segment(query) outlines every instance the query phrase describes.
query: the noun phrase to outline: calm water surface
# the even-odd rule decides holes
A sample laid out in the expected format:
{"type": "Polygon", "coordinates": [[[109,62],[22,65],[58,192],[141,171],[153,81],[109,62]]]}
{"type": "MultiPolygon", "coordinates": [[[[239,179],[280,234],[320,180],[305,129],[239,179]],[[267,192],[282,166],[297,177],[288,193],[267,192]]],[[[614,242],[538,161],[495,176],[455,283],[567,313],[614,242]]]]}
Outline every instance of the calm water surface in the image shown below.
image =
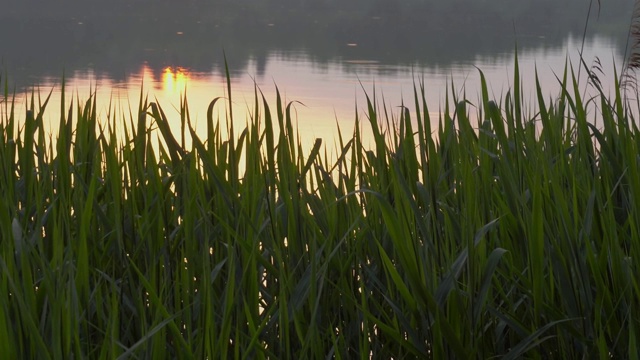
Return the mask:
{"type": "MultiPolygon", "coordinates": [[[[432,118],[436,123],[448,89],[451,96],[452,84],[459,99],[465,97],[477,105],[480,91],[479,68],[484,73],[494,98],[501,99],[512,86],[514,66],[514,53],[507,53],[494,57],[479,57],[473,61],[454,63],[448,66],[433,68],[403,65],[383,65],[361,59],[347,59],[319,65],[302,52],[269,54],[259,75],[257,60],[251,59],[243,72],[232,77],[232,96],[236,128],[242,128],[251,119],[256,85],[275,110],[276,87],[287,102],[294,101],[301,138],[308,144],[319,137],[332,144],[337,134],[338,125],[344,133],[353,130],[356,112],[362,119],[366,119],[366,96],[375,97],[381,107],[383,100],[392,114],[397,115],[401,104],[414,111],[413,96],[414,85],[424,81],[427,101],[432,118]]],[[[186,94],[192,121],[203,133],[206,128],[206,111],[209,104],[215,97],[225,97],[226,79],[218,68],[205,72],[177,66],[165,66],[161,73],[156,73],[143,63],[137,72],[130,74],[122,81],[97,76],[88,69],[75,71],[67,77],[67,99],[73,95],[84,101],[95,91],[101,119],[106,119],[110,101],[128,117],[129,108],[135,109],[141,92],[152,101],[158,100],[177,132],[180,126],[179,117],[180,98],[186,94]]],[[[552,98],[559,90],[557,74],[560,78],[567,60],[578,66],[581,39],[568,36],[563,47],[552,50],[523,51],[518,58],[526,98],[534,104],[535,69],[546,93],[552,98]]],[[[607,38],[596,38],[586,44],[583,57],[590,66],[597,56],[605,73],[600,75],[606,85],[610,84],[614,66],[622,67],[622,55],[607,38]]],[[[53,127],[57,126],[56,115],[60,100],[61,78],[41,79],[38,88],[42,95],[53,89],[50,114],[53,127]]],[[[224,124],[227,102],[218,102],[218,116],[224,124]]],[[[18,102],[24,111],[24,100],[29,94],[30,89],[18,95],[18,102]]]]}
{"type": "MultiPolygon", "coordinates": [[[[301,45],[265,45],[265,49],[229,52],[226,58],[231,66],[232,96],[235,127],[240,130],[251,119],[256,85],[275,110],[276,86],[287,103],[293,100],[298,127],[302,141],[309,146],[315,138],[321,138],[330,146],[335,143],[338,127],[348,134],[353,129],[356,114],[366,120],[366,95],[376,98],[380,106],[383,100],[391,114],[397,115],[402,103],[412,111],[414,85],[424,82],[427,101],[432,118],[436,123],[448,89],[450,96],[453,83],[456,95],[477,105],[480,91],[480,68],[488,79],[490,95],[496,99],[503,98],[513,82],[515,36],[507,36],[500,40],[504,45],[484,51],[495,43],[474,48],[472,40],[462,53],[455,45],[445,46],[433,39],[423,42],[430,52],[419,53],[421,39],[410,39],[414,45],[411,55],[394,57],[394,52],[384,51],[387,42],[379,48],[370,49],[372,41],[341,35],[331,43],[334,48],[317,50],[301,45]]],[[[130,55],[131,51],[121,49],[128,40],[98,37],[98,48],[107,48],[106,53],[77,62],[59,54],[50,66],[45,62],[32,63],[15,55],[30,51],[17,47],[3,56],[4,66],[17,91],[18,113],[23,115],[30,90],[37,89],[43,97],[52,89],[49,130],[56,133],[62,77],[54,74],[65,72],[68,105],[72,95],[84,101],[95,91],[98,101],[99,118],[106,119],[110,103],[119,115],[114,119],[118,123],[129,119],[129,109],[136,109],[141,92],[161,105],[177,132],[180,126],[178,109],[181,97],[186,94],[192,121],[201,134],[206,130],[206,109],[215,97],[225,97],[226,81],[220,48],[229,48],[216,42],[211,46],[219,49],[203,53],[200,47],[180,49],[181,42],[203,44],[188,26],[178,22],[164,34],[169,40],[149,45],[130,55]]],[[[548,97],[555,97],[559,88],[556,74],[561,77],[566,61],[578,68],[583,37],[570,31],[559,38],[533,31],[524,33],[526,45],[518,51],[525,101],[534,105],[535,69],[548,97]]],[[[619,39],[624,32],[589,35],[584,45],[583,58],[590,67],[598,60],[604,73],[599,74],[606,90],[610,88],[614,66],[622,68],[625,39],[619,39]]],[[[75,17],[61,25],[47,25],[66,34],[86,48],[84,37],[96,37],[87,29],[90,21],[75,17]]],[[[223,123],[228,109],[225,102],[219,102],[217,114],[223,123]]],[[[469,30],[467,35],[457,35],[451,41],[455,44],[474,34],[469,30]]],[[[271,31],[275,23],[266,23],[259,31],[271,31]]],[[[581,71],[582,86],[586,88],[585,72],[581,71]]],[[[83,48],[66,51],[83,53],[83,48]]]]}

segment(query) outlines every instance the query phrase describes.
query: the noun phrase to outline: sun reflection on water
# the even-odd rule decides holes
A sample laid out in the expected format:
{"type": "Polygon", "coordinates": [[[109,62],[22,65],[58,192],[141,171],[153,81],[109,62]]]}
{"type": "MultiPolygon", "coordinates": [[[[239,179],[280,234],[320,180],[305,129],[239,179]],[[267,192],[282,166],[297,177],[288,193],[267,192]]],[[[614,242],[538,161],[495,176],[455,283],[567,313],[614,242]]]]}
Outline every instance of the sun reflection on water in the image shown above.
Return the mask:
{"type": "Polygon", "coordinates": [[[162,90],[166,93],[173,94],[177,94],[186,90],[186,86],[190,79],[190,73],[188,69],[181,67],[165,67],[162,74],[162,90]]]}

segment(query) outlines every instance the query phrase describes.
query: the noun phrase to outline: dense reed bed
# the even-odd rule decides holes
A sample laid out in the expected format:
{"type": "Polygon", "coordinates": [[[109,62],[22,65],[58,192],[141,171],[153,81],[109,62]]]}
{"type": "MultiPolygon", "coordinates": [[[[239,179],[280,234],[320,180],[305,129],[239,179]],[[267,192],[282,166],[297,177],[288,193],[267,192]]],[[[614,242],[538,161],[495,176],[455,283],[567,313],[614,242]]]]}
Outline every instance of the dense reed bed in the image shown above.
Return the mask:
{"type": "MultiPolygon", "coordinates": [[[[557,99],[545,99],[543,90],[536,84],[536,104],[524,104],[517,65],[512,89],[500,99],[490,98],[484,78],[475,103],[449,95],[440,119],[430,119],[422,85],[416,85],[412,105],[392,115],[372,98],[367,98],[368,111],[352,132],[343,130],[335,150],[318,140],[312,149],[304,151],[291,116],[291,106],[277,97],[273,105],[257,89],[251,119],[241,135],[224,138],[212,110],[232,98],[214,100],[209,108],[208,131],[200,137],[192,129],[186,98],[181,106],[181,133],[172,133],[162,107],[141,97],[139,107],[126,116],[113,112],[98,120],[95,97],[59,110],[59,131],[55,137],[43,131],[43,114],[54,106],[33,96],[25,122],[18,122],[6,83],[0,131],[0,344],[0,353],[9,358],[36,359],[94,358],[99,359],[170,358],[187,359],[340,358],[532,358],[638,358],[640,329],[640,240],[640,131],[618,83],[611,97],[582,98],[572,68],[566,69],[557,99]],[[363,147],[361,125],[371,128],[374,146],[363,147]],[[184,135],[193,137],[193,146],[184,146],[184,135]],[[117,123],[129,124],[120,136],[117,123]],[[540,109],[530,115],[525,108],[540,109]]],[[[227,113],[227,126],[233,127],[233,114],[227,113]]]]}

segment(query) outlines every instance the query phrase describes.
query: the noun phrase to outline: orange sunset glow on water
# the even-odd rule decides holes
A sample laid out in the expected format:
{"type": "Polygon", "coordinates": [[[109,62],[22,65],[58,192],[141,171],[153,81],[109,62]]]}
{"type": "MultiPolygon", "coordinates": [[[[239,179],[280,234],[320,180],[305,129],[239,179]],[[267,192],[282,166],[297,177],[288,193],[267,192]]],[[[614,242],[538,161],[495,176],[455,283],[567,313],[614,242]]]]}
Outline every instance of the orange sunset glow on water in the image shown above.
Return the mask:
{"type": "MultiPolygon", "coordinates": [[[[83,101],[93,94],[97,95],[99,118],[104,120],[107,113],[115,107],[119,115],[115,122],[117,126],[126,126],[131,109],[136,109],[141,93],[149,102],[157,102],[162,108],[172,128],[178,135],[181,131],[180,106],[187,100],[189,118],[196,133],[205,136],[207,127],[207,109],[213,100],[218,98],[212,116],[212,121],[219,123],[222,137],[227,137],[228,111],[232,105],[234,130],[237,137],[248,123],[264,116],[255,114],[255,97],[257,93],[260,114],[264,111],[263,95],[274,117],[276,109],[277,88],[285,106],[290,103],[292,118],[304,147],[311,148],[318,137],[331,150],[338,140],[338,127],[345,138],[352,133],[357,114],[363,131],[368,132],[366,97],[376,98],[378,107],[385,106],[389,115],[397,118],[402,104],[413,113],[413,87],[424,81],[425,97],[428,103],[432,125],[437,125],[445,96],[450,96],[453,83],[457,97],[466,96],[471,103],[476,103],[480,86],[478,67],[485,73],[491,95],[501,96],[511,86],[510,79],[513,73],[513,61],[497,64],[490,59],[479,59],[473,64],[454,64],[451,69],[414,69],[410,67],[387,66],[360,61],[356,62],[332,63],[320,68],[310,59],[285,57],[274,55],[263,61],[256,59],[249,61],[244,71],[231,74],[231,100],[227,91],[227,80],[223,68],[212,66],[209,71],[199,71],[177,64],[163,66],[155,70],[146,63],[120,81],[99,77],[93,72],[76,72],[67,78],[65,88],[83,101]]],[[[540,80],[551,95],[559,85],[553,72],[563,68],[568,53],[559,50],[554,52],[523,51],[518,55],[524,86],[534,84],[535,68],[540,80]]],[[[40,85],[38,89],[52,89],[51,104],[60,104],[60,83],[51,82],[40,85]]],[[[605,41],[596,40],[588,50],[594,54],[612,51],[605,41]]],[[[609,58],[601,58],[602,68],[613,69],[613,61],[609,58]]],[[[578,40],[570,38],[567,44],[568,49],[578,48],[578,40]]],[[[55,134],[58,122],[54,116],[48,128],[55,134]]],[[[18,97],[17,104],[27,105],[23,97],[18,97]]],[[[72,97],[67,95],[66,100],[68,107],[72,97]]],[[[187,145],[191,141],[187,130],[187,145]]],[[[584,57],[594,57],[586,52],[584,57]]]]}
{"type": "Polygon", "coordinates": [[[162,90],[166,93],[173,94],[178,94],[185,91],[190,78],[189,70],[181,67],[165,67],[162,74],[162,78],[161,82],[162,86],[162,90]]]}

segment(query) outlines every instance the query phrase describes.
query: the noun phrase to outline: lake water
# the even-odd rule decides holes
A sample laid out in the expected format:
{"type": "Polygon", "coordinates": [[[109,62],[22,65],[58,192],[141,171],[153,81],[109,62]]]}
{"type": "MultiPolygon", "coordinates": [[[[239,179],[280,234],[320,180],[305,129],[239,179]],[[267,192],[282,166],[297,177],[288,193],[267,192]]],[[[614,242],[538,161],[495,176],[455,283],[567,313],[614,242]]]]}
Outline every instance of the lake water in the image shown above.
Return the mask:
{"type": "MultiPolygon", "coordinates": [[[[562,30],[524,30],[516,35],[512,29],[493,29],[477,35],[472,29],[442,40],[443,34],[432,31],[427,39],[418,37],[407,40],[411,47],[395,48],[403,35],[379,43],[361,35],[338,34],[321,49],[316,49],[301,40],[297,43],[282,45],[281,34],[270,44],[255,44],[239,38],[233,40],[231,46],[219,37],[237,36],[230,30],[222,35],[212,35],[219,24],[204,24],[204,20],[177,20],[161,26],[165,32],[152,38],[130,39],[127,34],[109,36],[101,32],[99,23],[107,21],[117,29],[114,19],[123,18],[115,15],[107,20],[90,16],[30,19],[24,29],[40,28],[24,40],[7,34],[2,43],[9,45],[2,58],[10,86],[16,88],[19,113],[24,113],[27,96],[35,87],[43,96],[52,89],[51,123],[57,124],[62,74],[66,74],[67,97],[77,95],[84,101],[93,91],[97,95],[100,118],[107,118],[109,100],[125,113],[136,107],[141,91],[153,101],[157,100],[178,130],[180,97],[186,94],[192,121],[201,132],[206,128],[206,110],[213,98],[225,96],[226,82],[222,52],[224,48],[230,69],[236,129],[251,120],[247,109],[253,107],[255,85],[264,94],[271,106],[275,108],[276,86],[286,101],[295,101],[297,125],[303,142],[308,145],[316,138],[323,138],[329,146],[335,142],[338,125],[345,133],[351,133],[357,113],[365,120],[366,94],[384,102],[392,113],[397,114],[402,103],[413,111],[413,87],[424,80],[427,101],[433,119],[437,120],[448,88],[453,84],[458,97],[477,103],[480,91],[479,68],[483,71],[489,83],[489,91],[495,99],[503,98],[512,85],[516,42],[526,101],[534,104],[535,70],[546,93],[552,98],[559,90],[557,76],[561,76],[566,62],[570,61],[577,70],[582,49],[582,57],[589,67],[599,62],[603,71],[600,75],[606,90],[611,86],[614,66],[620,71],[623,65],[626,40],[624,17],[625,6],[621,6],[609,22],[598,20],[583,44],[583,36],[574,27],[562,30]],[[209,50],[202,50],[204,41],[211,44],[209,50]],[[429,51],[421,53],[420,43],[429,51]],[[58,45],[49,45],[56,38],[58,45]]],[[[253,34],[267,33],[280,26],[277,19],[261,25],[253,34]]],[[[220,102],[218,114],[224,122],[227,104],[220,102]]],[[[364,24],[380,22],[380,16],[373,16],[364,24]]],[[[586,80],[585,71],[581,69],[581,79],[586,80]]],[[[55,125],[51,125],[50,131],[55,132],[55,125]]],[[[587,9],[581,9],[582,18],[587,9]]]]}

